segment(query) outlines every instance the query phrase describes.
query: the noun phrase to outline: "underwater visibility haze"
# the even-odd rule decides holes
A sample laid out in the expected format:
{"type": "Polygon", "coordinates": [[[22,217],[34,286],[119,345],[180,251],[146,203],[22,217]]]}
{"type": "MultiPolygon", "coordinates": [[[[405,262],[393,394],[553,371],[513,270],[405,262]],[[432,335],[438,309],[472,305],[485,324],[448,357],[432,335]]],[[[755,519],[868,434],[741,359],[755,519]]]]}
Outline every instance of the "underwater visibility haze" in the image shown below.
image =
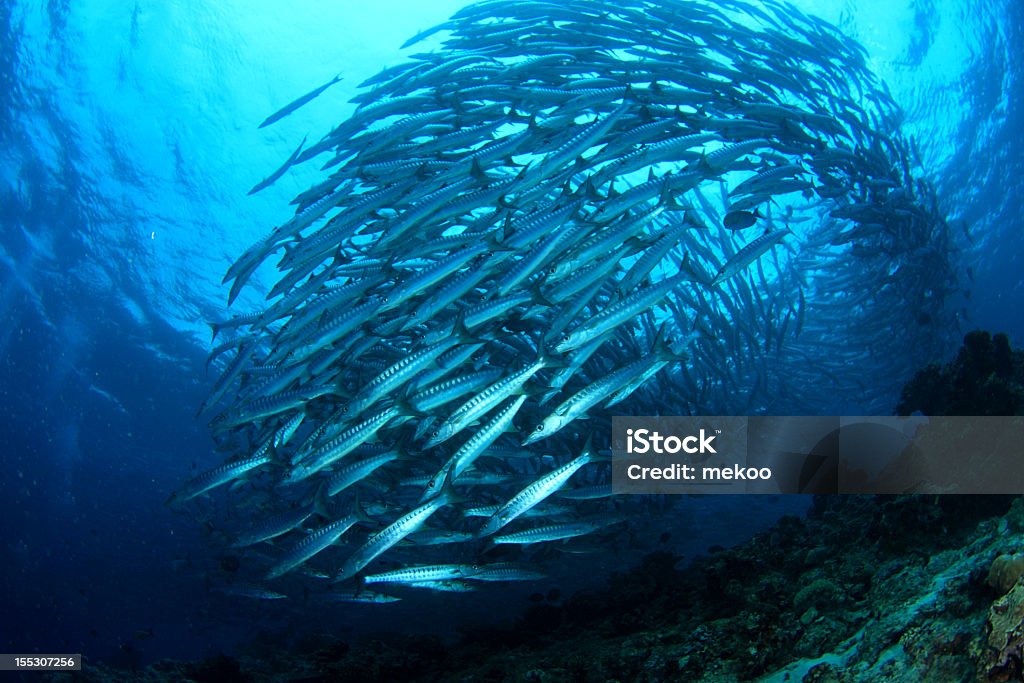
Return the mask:
{"type": "MultiPolygon", "coordinates": [[[[115,677],[160,660],[315,651],[330,671],[324,643],[336,638],[338,662],[371,636],[389,644],[391,664],[407,654],[429,681],[487,668],[462,654],[426,655],[422,641],[533,648],[567,637],[572,625],[603,623],[600,590],[632,595],[703,571],[702,592],[730,596],[723,604],[680,605],[614,622],[613,637],[667,632],[659,619],[688,612],[684,652],[636,660],[637,637],[601,674],[635,680],[744,680],[853,662],[852,636],[869,643],[866,601],[895,593],[877,588],[924,562],[933,570],[921,591],[959,585],[977,603],[948,628],[990,645],[922,665],[934,676],[1013,676],[1014,627],[985,622],[983,601],[1016,615],[1015,583],[1002,578],[1019,556],[1010,501],[924,504],[925,495],[875,501],[797,496],[613,496],[607,463],[612,415],[891,415],[953,405],[962,414],[1020,414],[1024,291],[1020,87],[1024,8],[1014,0],[653,1],[292,3],[3,2],[0,26],[0,420],[4,441],[0,652],[77,652],[115,677]],[[731,663],[710,665],[711,652],[736,647],[707,629],[739,614],[764,637],[731,663]],[[876,557],[847,549],[856,571],[826,558],[844,523],[869,529],[876,557]],[[944,387],[979,402],[944,400],[944,387]],[[932,535],[906,548],[908,532],[932,535]]],[[[589,680],[536,667],[509,680],[589,680]]],[[[365,670],[352,681],[409,677],[411,669],[365,670]]],[[[909,633],[927,598],[919,596],[899,627],[909,633]]],[[[889,655],[858,653],[876,666],[889,655]]]]}

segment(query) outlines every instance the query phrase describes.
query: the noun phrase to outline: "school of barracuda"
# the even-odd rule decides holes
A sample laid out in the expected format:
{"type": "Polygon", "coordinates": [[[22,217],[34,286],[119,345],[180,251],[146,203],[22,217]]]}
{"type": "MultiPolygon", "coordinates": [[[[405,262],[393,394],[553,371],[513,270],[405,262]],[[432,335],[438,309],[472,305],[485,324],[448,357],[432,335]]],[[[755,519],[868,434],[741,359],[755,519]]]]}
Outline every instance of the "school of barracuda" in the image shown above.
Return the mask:
{"type": "MultiPolygon", "coordinates": [[[[948,229],[910,143],[899,132],[901,111],[866,67],[864,50],[833,27],[782,3],[676,0],[610,2],[494,0],[473,5],[407,43],[443,39],[441,48],[385,70],[362,84],[355,112],[313,146],[300,148],[254,192],[270,184],[291,166],[318,158],[328,176],[297,198],[297,212],[240,256],[226,275],[232,302],[264,261],[276,257],[280,278],[267,295],[268,308],[214,323],[214,334],[233,332],[210,356],[221,372],[203,407],[228,462],[191,480],[172,497],[179,504],[230,483],[230,505],[253,520],[227,529],[257,582],[231,593],[279,599],[297,583],[322,582],[325,600],[394,601],[382,586],[465,592],[485,582],[537,579],[536,549],[554,546],[569,552],[580,537],[613,539],[629,522],[612,501],[605,458],[610,414],[811,414],[845,396],[862,411],[892,409],[878,400],[941,344],[946,296],[956,289],[948,229]]],[[[271,124],[325,91],[336,78],[266,119],[271,124]]]]}

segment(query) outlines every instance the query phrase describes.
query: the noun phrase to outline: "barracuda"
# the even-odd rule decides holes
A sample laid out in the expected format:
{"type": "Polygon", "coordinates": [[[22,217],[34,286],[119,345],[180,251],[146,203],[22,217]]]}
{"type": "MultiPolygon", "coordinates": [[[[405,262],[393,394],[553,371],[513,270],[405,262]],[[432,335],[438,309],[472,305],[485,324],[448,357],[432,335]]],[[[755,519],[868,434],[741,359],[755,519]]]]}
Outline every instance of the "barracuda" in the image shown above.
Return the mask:
{"type": "Polygon", "coordinates": [[[599,312],[564,336],[554,349],[561,353],[565,353],[581,346],[594,339],[599,338],[613,331],[620,325],[635,318],[638,314],[656,305],[681,283],[696,279],[684,262],[676,274],[657,283],[644,288],[608,307],[599,312]]]}
{"type": "Polygon", "coordinates": [[[334,577],[333,582],[338,582],[352,577],[379,556],[417,530],[435,513],[442,508],[459,500],[451,486],[451,479],[447,478],[439,495],[402,516],[384,529],[371,535],[367,541],[347,559],[334,577]]]}
{"type": "Polygon", "coordinates": [[[512,544],[523,545],[569,539],[589,534],[615,523],[622,522],[624,518],[609,520],[602,520],[546,525],[510,534],[494,535],[490,541],[495,544],[512,544]]]}
{"type": "Polygon", "coordinates": [[[329,81],[294,100],[266,118],[259,126],[261,128],[265,127],[281,119],[297,110],[317,97],[329,88],[343,79],[340,74],[329,81]]]}
{"type": "Polygon", "coordinates": [[[377,312],[381,313],[398,307],[408,299],[419,294],[423,291],[434,287],[448,276],[462,268],[465,264],[493,248],[499,247],[498,243],[491,238],[477,244],[466,247],[438,261],[430,267],[422,270],[416,275],[405,280],[387,293],[385,302],[377,312]]]}
{"type": "Polygon", "coordinates": [[[313,513],[312,508],[304,507],[281,514],[238,535],[230,546],[234,548],[242,548],[254,545],[275,538],[300,527],[313,513]]]}
{"type": "Polygon", "coordinates": [[[387,423],[401,414],[398,407],[393,406],[382,410],[345,430],[340,434],[304,457],[293,467],[286,482],[293,483],[306,479],[341,459],[361,444],[365,442],[387,423]]]}
{"type": "Polygon", "coordinates": [[[272,458],[268,453],[270,442],[268,441],[252,457],[238,461],[227,463],[204,473],[187,482],[180,490],[176,492],[167,500],[167,504],[186,502],[215,488],[236,480],[256,469],[272,462],[272,458]]]}
{"type": "Polygon", "coordinates": [[[526,400],[527,396],[519,396],[511,401],[508,405],[497,413],[492,420],[479,430],[456,452],[433,478],[428,482],[420,499],[421,503],[437,494],[440,490],[441,482],[445,481],[450,473],[453,480],[457,480],[494,441],[503,433],[509,430],[513,419],[526,400]]]}
{"type": "Polygon", "coordinates": [[[265,578],[269,580],[277,578],[291,571],[335,543],[350,529],[357,523],[371,521],[360,511],[323,526],[314,531],[291,547],[268,572],[265,578]]]}
{"type": "Polygon", "coordinates": [[[475,538],[483,538],[493,534],[541,502],[561,488],[580,468],[599,459],[589,439],[581,455],[569,462],[544,475],[514,496],[496,510],[493,514],[475,534],[475,538]]]}
{"type": "Polygon", "coordinates": [[[768,232],[747,244],[720,268],[710,283],[712,286],[720,284],[740,272],[792,232],[787,227],[774,231],[768,232]]]}
{"type": "Polygon", "coordinates": [[[441,564],[412,567],[375,574],[368,575],[363,578],[363,582],[367,584],[376,583],[418,583],[432,581],[446,581],[464,578],[471,575],[477,569],[471,565],[453,564],[441,564]]]}
{"type": "Polygon", "coordinates": [[[442,381],[429,386],[407,398],[408,404],[415,410],[425,413],[451,402],[468,393],[478,390],[483,386],[497,380],[503,372],[497,368],[491,368],[455,378],[442,381]]]}
{"type": "Polygon", "coordinates": [[[293,416],[275,432],[273,439],[273,449],[279,449],[286,445],[299,428],[305,418],[305,412],[298,412],[293,416]]]}
{"type": "Polygon", "coordinates": [[[261,418],[278,415],[303,407],[306,403],[321,397],[337,393],[337,388],[329,386],[311,386],[289,391],[260,397],[233,408],[221,416],[220,421],[222,427],[235,427],[261,418]]]}
{"type": "Polygon", "coordinates": [[[495,383],[463,404],[433,431],[424,447],[429,448],[439,445],[464,429],[477,419],[510,396],[519,391],[526,382],[541,369],[550,365],[552,361],[542,352],[533,363],[495,383]]]}
{"type": "Polygon", "coordinates": [[[347,413],[352,416],[358,415],[378,400],[406,382],[437,359],[441,355],[457,345],[468,343],[475,340],[462,323],[461,319],[456,321],[455,327],[448,339],[426,347],[403,358],[387,368],[362,388],[347,406],[347,413]]]}
{"type": "Polygon", "coordinates": [[[320,486],[319,495],[323,497],[333,497],[353,485],[365,479],[382,467],[405,457],[400,451],[392,450],[387,452],[359,460],[343,467],[332,473],[320,486]]]}
{"type": "Polygon", "coordinates": [[[496,581],[532,581],[547,578],[544,573],[511,563],[495,563],[479,566],[472,576],[472,580],[489,582],[496,581]]]}
{"type": "Polygon", "coordinates": [[[290,157],[277,169],[268,176],[254,186],[248,193],[250,195],[254,194],[268,187],[278,180],[295,162],[304,147],[307,138],[304,138],[290,157]]]}
{"type": "Polygon", "coordinates": [[[586,412],[612,394],[647,373],[651,368],[660,363],[661,367],[670,362],[681,362],[686,360],[686,356],[675,353],[663,342],[663,327],[654,340],[650,353],[623,366],[586,386],[561,403],[522,442],[523,447],[552,435],[573,421],[585,415],[586,412]]]}

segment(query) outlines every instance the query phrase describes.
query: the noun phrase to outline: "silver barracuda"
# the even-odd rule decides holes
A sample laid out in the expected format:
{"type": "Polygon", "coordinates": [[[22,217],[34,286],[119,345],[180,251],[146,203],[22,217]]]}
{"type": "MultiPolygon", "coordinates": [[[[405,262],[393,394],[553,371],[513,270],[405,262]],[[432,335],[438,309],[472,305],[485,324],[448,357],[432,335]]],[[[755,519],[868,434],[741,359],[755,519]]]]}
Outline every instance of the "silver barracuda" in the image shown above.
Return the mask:
{"type": "Polygon", "coordinates": [[[534,375],[552,362],[545,354],[541,353],[534,362],[500,380],[464,403],[433,431],[425,446],[429,448],[442,443],[461,431],[510,396],[520,391],[523,385],[534,375]]]}
{"type": "Polygon", "coordinates": [[[339,538],[356,524],[362,521],[368,521],[367,517],[360,511],[329,523],[317,529],[288,549],[275,565],[267,572],[266,579],[270,580],[281,576],[289,572],[337,542],[339,538]]]}
{"type": "Polygon", "coordinates": [[[640,289],[596,314],[566,334],[554,347],[558,352],[565,353],[614,331],[617,327],[657,304],[681,283],[695,280],[694,274],[683,264],[675,275],[664,279],[657,283],[640,289]]]}
{"type": "Polygon", "coordinates": [[[242,548],[253,545],[275,538],[300,527],[314,513],[311,507],[301,507],[276,516],[257,525],[238,535],[230,546],[234,548],[242,548]]]}
{"type": "Polygon", "coordinates": [[[352,577],[379,556],[417,530],[437,511],[457,500],[457,496],[451,488],[451,479],[447,478],[441,492],[436,497],[406,513],[382,530],[375,533],[342,564],[333,581],[338,582],[352,577]]]}
{"type": "Polygon", "coordinates": [[[471,438],[450,458],[437,474],[428,481],[420,500],[421,503],[437,494],[450,473],[453,480],[458,479],[475,461],[499,436],[510,428],[513,419],[525,401],[527,397],[522,395],[510,401],[508,405],[497,413],[485,426],[475,432],[471,438]]]}
{"type": "Polygon", "coordinates": [[[340,74],[329,81],[294,100],[266,118],[258,127],[262,128],[269,125],[281,119],[297,110],[317,97],[329,88],[343,79],[340,74]]]}
{"type": "Polygon", "coordinates": [[[787,228],[783,228],[775,231],[768,232],[747,244],[719,269],[711,281],[711,285],[718,285],[739,273],[792,232],[787,228]]]}
{"type": "Polygon", "coordinates": [[[451,564],[442,564],[440,565],[428,565],[411,567],[375,574],[366,575],[362,581],[367,584],[376,583],[404,583],[409,584],[426,582],[455,580],[465,578],[472,575],[476,568],[471,565],[451,564]]]}
{"type": "Polygon", "coordinates": [[[592,521],[574,522],[546,525],[517,532],[492,536],[490,540],[495,544],[512,544],[523,545],[569,539],[592,533],[615,523],[621,522],[624,518],[608,520],[600,519],[592,521]]]}
{"type": "Polygon", "coordinates": [[[550,436],[581,416],[610,395],[648,373],[656,366],[661,367],[672,361],[684,362],[687,357],[674,353],[663,341],[662,330],[655,338],[651,352],[606,375],[584,387],[557,406],[522,442],[525,446],[550,436]]]}
{"type": "Polygon", "coordinates": [[[596,460],[598,456],[588,441],[581,455],[569,462],[544,475],[515,495],[493,513],[476,533],[477,539],[491,535],[547,498],[560,488],[582,467],[596,460]]]}
{"type": "Polygon", "coordinates": [[[315,449],[302,459],[292,469],[286,482],[293,483],[306,479],[341,459],[357,447],[371,438],[386,424],[400,415],[400,409],[394,405],[367,417],[339,434],[323,445],[315,449]]]}
{"type": "Polygon", "coordinates": [[[272,457],[268,454],[269,446],[269,441],[254,456],[241,460],[227,463],[197,476],[188,482],[168,499],[167,504],[186,502],[215,488],[234,481],[267,464],[272,462],[272,457]]]}

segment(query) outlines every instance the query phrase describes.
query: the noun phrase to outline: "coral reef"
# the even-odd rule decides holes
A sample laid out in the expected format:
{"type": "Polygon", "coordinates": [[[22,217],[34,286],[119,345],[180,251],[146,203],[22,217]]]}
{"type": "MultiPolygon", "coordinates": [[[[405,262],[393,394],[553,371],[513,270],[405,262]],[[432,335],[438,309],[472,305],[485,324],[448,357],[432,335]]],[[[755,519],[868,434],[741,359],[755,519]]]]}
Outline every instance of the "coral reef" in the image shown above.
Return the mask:
{"type": "Polygon", "coordinates": [[[1024,586],[1018,585],[991,606],[988,620],[989,632],[985,662],[979,680],[996,681],[1022,681],[1022,655],[1024,655],[1024,586]]]}
{"type": "Polygon", "coordinates": [[[1024,574],[1024,554],[1005,554],[997,557],[992,563],[987,580],[988,585],[1004,593],[1010,591],[1024,574]]]}
{"type": "Polygon", "coordinates": [[[1002,333],[994,335],[984,331],[972,331],[965,336],[964,343],[955,360],[943,366],[933,364],[920,371],[904,388],[896,413],[905,416],[918,411],[926,415],[1024,415],[1024,352],[1011,349],[1008,337],[1002,333]]]}
{"type": "Polygon", "coordinates": [[[461,643],[447,647],[434,638],[318,642],[306,650],[278,651],[188,665],[164,662],[132,675],[107,668],[90,668],[75,681],[204,681],[217,669],[226,681],[452,681],[579,682],[684,680],[707,683],[754,680],[853,683],[884,681],[1019,681],[1019,655],[1024,644],[1024,587],[1018,585],[1005,595],[987,582],[995,559],[1024,549],[1024,536],[1012,531],[1010,520],[1021,513],[1019,502],[1007,497],[902,496],[898,497],[819,497],[807,518],[788,517],[744,545],[702,556],[683,568],[677,555],[653,552],[635,570],[614,576],[605,590],[582,592],[558,604],[538,603],[507,629],[470,629],[461,643]]]}

